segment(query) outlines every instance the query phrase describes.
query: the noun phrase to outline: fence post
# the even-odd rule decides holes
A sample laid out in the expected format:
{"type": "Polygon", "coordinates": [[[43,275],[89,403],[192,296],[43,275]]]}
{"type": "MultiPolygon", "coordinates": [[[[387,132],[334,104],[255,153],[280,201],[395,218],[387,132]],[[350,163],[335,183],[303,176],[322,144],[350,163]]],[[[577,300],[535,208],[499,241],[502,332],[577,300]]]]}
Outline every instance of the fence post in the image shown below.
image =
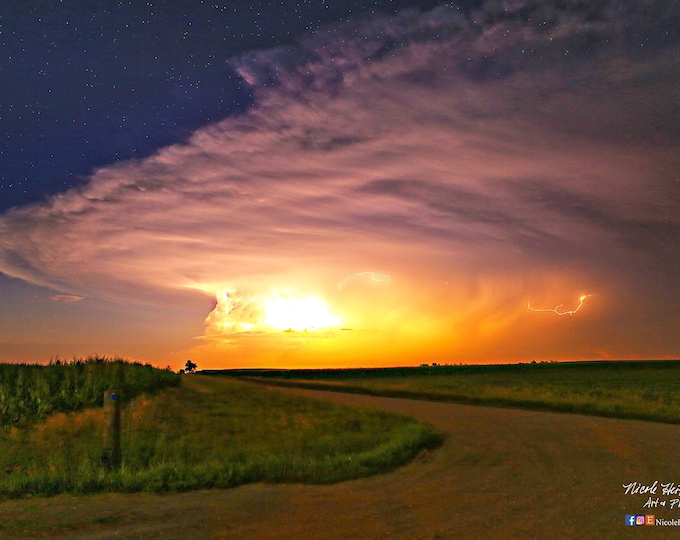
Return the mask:
{"type": "Polygon", "coordinates": [[[111,469],[115,470],[119,469],[122,461],[121,444],[121,410],[119,394],[113,391],[104,391],[104,428],[103,451],[102,461],[111,469]]]}

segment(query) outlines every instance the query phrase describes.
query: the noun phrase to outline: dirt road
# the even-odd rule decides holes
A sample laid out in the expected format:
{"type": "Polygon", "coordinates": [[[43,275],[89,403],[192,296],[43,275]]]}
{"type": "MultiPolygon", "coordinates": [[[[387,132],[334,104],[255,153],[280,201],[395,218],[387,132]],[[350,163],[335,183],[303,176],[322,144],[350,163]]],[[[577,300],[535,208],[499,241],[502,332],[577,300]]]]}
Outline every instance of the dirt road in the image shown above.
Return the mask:
{"type": "Polygon", "coordinates": [[[600,418],[300,390],[284,390],[345,403],[364,405],[407,414],[435,425],[450,435],[443,447],[390,474],[327,486],[254,484],[231,490],[162,495],[103,495],[80,498],[63,497],[0,503],[0,537],[4,538],[2,524],[33,522],[36,511],[45,517],[41,527],[22,530],[22,537],[79,538],[164,538],[265,539],[284,538],[339,539],[370,538],[431,539],[642,538],[678,538],[680,526],[629,527],[624,524],[625,514],[653,514],[658,518],[680,520],[680,494],[662,495],[661,483],[680,482],[680,426],[600,418]],[[642,508],[651,494],[626,495],[622,486],[632,482],[650,484],[660,481],[652,500],[659,500],[657,508],[642,508]]]}

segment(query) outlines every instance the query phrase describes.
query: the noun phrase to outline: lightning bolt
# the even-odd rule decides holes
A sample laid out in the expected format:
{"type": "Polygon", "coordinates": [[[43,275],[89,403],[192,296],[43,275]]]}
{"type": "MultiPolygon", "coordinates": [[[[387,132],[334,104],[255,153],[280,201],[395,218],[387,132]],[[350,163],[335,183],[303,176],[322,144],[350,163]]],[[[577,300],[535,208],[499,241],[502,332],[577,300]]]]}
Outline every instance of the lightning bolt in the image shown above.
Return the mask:
{"type": "Polygon", "coordinates": [[[379,282],[387,282],[391,280],[390,276],[385,274],[381,274],[373,272],[360,272],[349,276],[344,279],[339,285],[339,290],[346,286],[350,280],[363,275],[370,275],[372,281],[379,282]]]}
{"type": "Polygon", "coordinates": [[[582,295],[579,299],[579,305],[575,309],[567,311],[560,311],[560,309],[565,304],[560,304],[554,308],[550,309],[546,309],[532,308],[529,301],[528,304],[528,310],[535,312],[553,312],[559,315],[573,315],[578,312],[583,305],[585,299],[593,295],[582,295]]]}

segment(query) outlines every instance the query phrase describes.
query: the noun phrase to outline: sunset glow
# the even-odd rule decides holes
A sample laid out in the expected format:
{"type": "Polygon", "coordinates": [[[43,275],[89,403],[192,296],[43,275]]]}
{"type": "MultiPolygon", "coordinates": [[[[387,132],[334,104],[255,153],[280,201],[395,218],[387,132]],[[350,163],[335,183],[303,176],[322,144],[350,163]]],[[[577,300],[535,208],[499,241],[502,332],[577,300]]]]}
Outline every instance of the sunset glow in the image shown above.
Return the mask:
{"type": "Polygon", "coordinates": [[[339,290],[342,290],[343,287],[346,287],[351,280],[364,276],[372,281],[377,282],[387,282],[391,280],[390,276],[385,274],[381,274],[374,272],[360,272],[351,275],[345,278],[338,286],[339,290]]]}
{"type": "Polygon", "coordinates": [[[264,323],[278,330],[311,331],[335,327],[340,324],[340,319],[330,314],[327,306],[320,299],[308,296],[303,298],[284,298],[266,299],[264,307],[265,312],[264,323]]]}
{"type": "Polygon", "coordinates": [[[324,301],[317,297],[289,291],[285,292],[274,290],[265,295],[245,296],[235,291],[227,289],[216,294],[216,306],[206,319],[208,336],[222,337],[231,342],[237,334],[250,334],[293,331],[297,332],[326,330],[339,326],[340,322],[339,317],[332,315],[324,301]]]}

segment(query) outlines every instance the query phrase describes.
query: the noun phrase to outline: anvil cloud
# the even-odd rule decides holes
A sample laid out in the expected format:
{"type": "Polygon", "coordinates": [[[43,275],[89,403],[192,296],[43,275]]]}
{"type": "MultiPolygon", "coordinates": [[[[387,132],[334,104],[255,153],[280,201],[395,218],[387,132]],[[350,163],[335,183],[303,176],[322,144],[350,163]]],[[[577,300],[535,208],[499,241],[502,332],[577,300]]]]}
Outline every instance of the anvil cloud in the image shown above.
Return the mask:
{"type": "MultiPolygon", "coordinates": [[[[680,101],[679,8],[672,2],[611,2],[595,8],[586,3],[567,9],[559,2],[498,1],[467,17],[449,6],[353,21],[307,36],[294,47],[255,51],[229,60],[255,92],[255,104],[248,112],[199,129],[184,143],[164,148],[150,158],[102,168],[85,184],[42,203],[13,209],[0,216],[0,272],[53,289],[63,298],[100,297],[171,302],[189,292],[217,297],[217,308],[207,320],[206,336],[234,344],[234,331],[224,332],[210,322],[226,320],[246,334],[249,300],[232,309],[237,294],[246,299],[267,293],[321,295],[333,309],[348,312],[352,328],[329,337],[344,352],[369,364],[373,347],[398,335],[400,346],[409,341],[411,359],[494,360],[531,358],[655,357],[680,355],[680,339],[668,331],[677,325],[680,218],[680,101]],[[337,290],[345,276],[368,270],[392,275],[390,283],[358,284],[354,292],[337,290]],[[582,294],[592,295],[569,321],[549,313],[526,313],[527,300],[540,307],[576,304],[582,294]],[[349,334],[364,336],[350,346],[349,334]]],[[[313,344],[314,357],[343,361],[313,344]]],[[[248,354],[257,356],[256,336],[246,336],[248,354]]]]}

